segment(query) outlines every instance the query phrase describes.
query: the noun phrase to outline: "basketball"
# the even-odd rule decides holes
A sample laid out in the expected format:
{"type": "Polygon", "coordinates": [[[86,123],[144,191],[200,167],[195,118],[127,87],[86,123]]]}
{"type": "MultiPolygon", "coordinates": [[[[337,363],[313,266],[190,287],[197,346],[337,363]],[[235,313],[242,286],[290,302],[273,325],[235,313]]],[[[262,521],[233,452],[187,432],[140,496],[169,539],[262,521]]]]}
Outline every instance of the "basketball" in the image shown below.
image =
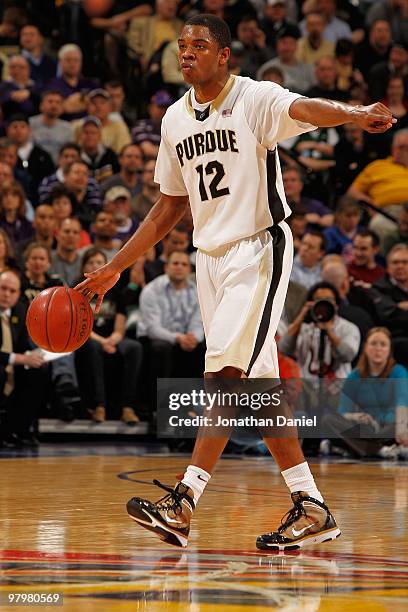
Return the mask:
{"type": "Polygon", "coordinates": [[[88,301],[83,295],[74,289],[60,286],[46,289],[39,294],[32,302],[27,312],[26,321],[29,334],[34,343],[45,350],[59,353],[74,351],[84,344],[89,337],[93,327],[93,313],[88,301]]]}
{"type": "Polygon", "coordinates": [[[83,5],[84,10],[88,16],[92,18],[95,17],[101,17],[106,15],[106,14],[111,8],[113,4],[113,0],[84,0],[83,5]]]}

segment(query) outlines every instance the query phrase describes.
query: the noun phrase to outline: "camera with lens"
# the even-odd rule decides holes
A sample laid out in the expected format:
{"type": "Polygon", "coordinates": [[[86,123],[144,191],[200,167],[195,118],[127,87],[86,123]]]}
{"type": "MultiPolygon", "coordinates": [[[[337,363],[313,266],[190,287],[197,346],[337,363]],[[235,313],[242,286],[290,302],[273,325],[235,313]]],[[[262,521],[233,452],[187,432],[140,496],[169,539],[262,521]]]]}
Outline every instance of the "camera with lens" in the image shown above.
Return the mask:
{"type": "Polygon", "coordinates": [[[317,324],[322,323],[326,323],[330,321],[334,318],[336,312],[335,305],[330,300],[324,299],[318,299],[313,305],[305,318],[305,322],[313,322],[317,324]]]}

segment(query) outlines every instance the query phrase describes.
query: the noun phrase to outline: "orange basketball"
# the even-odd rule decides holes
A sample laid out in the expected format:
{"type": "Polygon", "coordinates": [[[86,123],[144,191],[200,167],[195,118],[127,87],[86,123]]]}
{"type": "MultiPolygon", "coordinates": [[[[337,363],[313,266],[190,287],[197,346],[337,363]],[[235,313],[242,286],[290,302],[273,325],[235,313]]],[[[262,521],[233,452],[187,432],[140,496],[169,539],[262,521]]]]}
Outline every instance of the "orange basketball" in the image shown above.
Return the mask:
{"type": "Polygon", "coordinates": [[[82,346],[89,337],[93,327],[93,313],[88,301],[81,293],[72,288],[60,287],[52,287],[41,292],[33,301],[29,307],[26,319],[28,331],[34,343],[46,350],[53,352],[71,352],[82,346]]]}
{"type": "Polygon", "coordinates": [[[103,17],[111,8],[113,4],[113,0],[84,0],[83,7],[85,11],[89,17],[103,17]]]}

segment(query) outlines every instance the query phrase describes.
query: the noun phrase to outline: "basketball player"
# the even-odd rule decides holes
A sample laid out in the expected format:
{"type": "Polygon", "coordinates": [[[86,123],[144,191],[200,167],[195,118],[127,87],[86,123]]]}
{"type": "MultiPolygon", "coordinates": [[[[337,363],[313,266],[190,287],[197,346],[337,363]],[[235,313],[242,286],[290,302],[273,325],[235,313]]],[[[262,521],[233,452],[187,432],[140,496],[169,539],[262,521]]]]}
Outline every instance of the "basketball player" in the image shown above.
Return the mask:
{"type": "MultiPolygon", "coordinates": [[[[384,132],[395,122],[389,110],[380,103],[365,107],[352,107],[336,101],[304,98],[270,82],[259,82],[228,74],[231,38],[227,24],[215,16],[202,14],[187,20],[179,40],[179,59],[184,79],[193,87],[168,110],[162,123],[162,137],[156,168],[155,181],[160,184],[160,198],[132,238],[109,263],[87,277],[77,288],[90,299],[98,294],[97,309],[106,293],[119,278],[121,272],[166,235],[183,216],[190,202],[194,223],[194,243],[197,248],[197,285],[207,344],[205,374],[206,378],[279,377],[277,354],[274,338],[284,302],[292,263],[292,236],[285,219],[291,212],[286,202],[277,152],[277,142],[320,127],[330,127],[353,121],[369,132],[384,132]]],[[[336,538],[341,532],[316,485],[297,438],[264,438],[265,442],[276,461],[291,494],[293,506],[277,530],[258,537],[256,544],[259,549],[277,550],[294,549],[336,538]]],[[[186,546],[193,512],[210,478],[216,463],[227,442],[227,437],[206,436],[199,432],[191,461],[181,481],[173,488],[153,482],[169,493],[155,503],[139,498],[132,498],[127,505],[128,514],[142,526],[156,533],[161,539],[178,546],[186,546]]]]}

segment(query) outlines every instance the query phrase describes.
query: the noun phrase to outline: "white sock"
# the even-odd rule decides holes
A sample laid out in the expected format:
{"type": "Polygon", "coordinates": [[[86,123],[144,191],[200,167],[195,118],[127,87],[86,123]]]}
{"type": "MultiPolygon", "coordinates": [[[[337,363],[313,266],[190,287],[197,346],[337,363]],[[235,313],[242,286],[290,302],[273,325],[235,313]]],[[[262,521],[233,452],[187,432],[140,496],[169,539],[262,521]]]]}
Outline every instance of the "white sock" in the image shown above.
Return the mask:
{"type": "Polygon", "coordinates": [[[313,476],[310,470],[308,463],[306,461],[302,463],[281,472],[282,475],[291,493],[302,491],[307,492],[312,497],[323,503],[323,498],[317,487],[313,476]]]}
{"type": "Polygon", "coordinates": [[[196,505],[206,486],[208,482],[211,477],[211,475],[204,470],[199,467],[193,465],[189,465],[186,470],[181,482],[191,488],[194,494],[194,504],[196,505]]]}

